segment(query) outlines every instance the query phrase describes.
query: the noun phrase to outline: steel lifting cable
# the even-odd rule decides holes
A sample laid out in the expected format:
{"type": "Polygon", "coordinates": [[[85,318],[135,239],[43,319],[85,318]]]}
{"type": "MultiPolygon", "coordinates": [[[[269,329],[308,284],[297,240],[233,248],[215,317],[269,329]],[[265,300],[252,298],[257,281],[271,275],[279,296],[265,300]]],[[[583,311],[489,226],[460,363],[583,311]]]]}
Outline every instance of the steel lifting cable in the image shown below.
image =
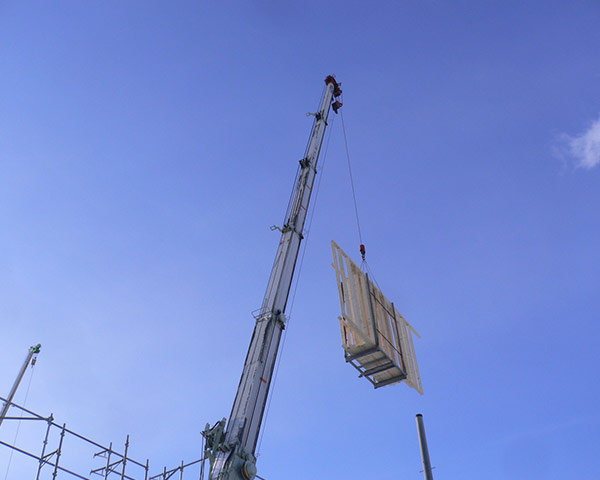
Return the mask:
{"type": "Polygon", "coordinates": [[[343,109],[340,113],[342,123],[343,133],[349,173],[354,205],[357,227],[360,244],[359,248],[362,258],[361,269],[369,274],[370,278],[378,288],[380,288],[378,283],[367,262],[365,257],[366,251],[365,246],[363,242],[358,210],[357,201],[353,177],[346,132],[343,114],[343,109]]]}
{"type": "Polygon", "coordinates": [[[359,236],[360,246],[359,248],[362,258],[364,264],[366,262],[365,257],[366,250],[363,242],[360,224],[357,201],[350,158],[345,125],[344,121],[343,110],[341,110],[340,113],[342,124],[343,133],[349,173],[354,206],[358,233],[359,236]]]}
{"type": "Polygon", "coordinates": [[[364,259],[363,264],[365,267],[365,269],[369,275],[370,280],[372,280],[380,291],[381,289],[371,269],[366,260],[365,261],[364,259]]]}

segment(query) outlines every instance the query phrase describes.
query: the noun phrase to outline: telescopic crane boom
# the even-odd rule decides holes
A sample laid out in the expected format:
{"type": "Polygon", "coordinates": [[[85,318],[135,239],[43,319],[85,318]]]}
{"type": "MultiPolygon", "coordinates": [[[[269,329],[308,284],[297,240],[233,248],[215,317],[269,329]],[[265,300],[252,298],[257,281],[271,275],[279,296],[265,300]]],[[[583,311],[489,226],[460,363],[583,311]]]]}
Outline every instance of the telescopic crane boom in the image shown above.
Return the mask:
{"type": "Polygon", "coordinates": [[[256,461],[255,452],[281,338],[286,322],[285,311],[292,282],[317,169],[316,168],[331,106],[336,113],[342,105],[338,97],[342,94],[338,81],[331,75],[325,79],[326,88],[319,110],[315,114],[309,142],[304,158],[300,162],[300,169],[294,189],[293,199],[288,207],[274,263],[262,305],[259,311],[240,381],[228,423],[223,419],[211,428],[208,424],[203,434],[206,440],[206,454],[210,461],[209,480],[252,480],[256,475],[256,461]]]}

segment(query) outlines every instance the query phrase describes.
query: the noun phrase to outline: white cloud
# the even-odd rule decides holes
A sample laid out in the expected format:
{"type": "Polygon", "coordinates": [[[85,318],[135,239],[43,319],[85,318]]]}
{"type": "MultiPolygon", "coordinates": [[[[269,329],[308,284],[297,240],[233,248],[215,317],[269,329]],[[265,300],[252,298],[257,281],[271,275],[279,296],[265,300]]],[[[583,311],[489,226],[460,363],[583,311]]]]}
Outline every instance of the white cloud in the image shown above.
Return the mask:
{"type": "Polygon", "coordinates": [[[569,154],[575,158],[578,167],[590,169],[600,164],[600,118],[594,122],[587,131],[575,137],[567,136],[569,154]]]}

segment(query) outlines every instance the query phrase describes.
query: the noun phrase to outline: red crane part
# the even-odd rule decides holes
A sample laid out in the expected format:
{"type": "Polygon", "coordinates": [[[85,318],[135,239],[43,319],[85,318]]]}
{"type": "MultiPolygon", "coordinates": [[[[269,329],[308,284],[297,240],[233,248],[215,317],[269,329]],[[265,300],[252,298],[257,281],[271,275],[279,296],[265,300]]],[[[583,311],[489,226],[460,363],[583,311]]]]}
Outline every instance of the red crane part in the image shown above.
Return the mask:
{"type": "Polygon", "coordinates": [[[339,97],[342,93],[342,91],[340,87],[341,84],[338,83],[333,76],[334,75],[330,75],[326,77],[325,82],[327,85],[332,84],[334,85],[334,89],[333,93],[334,97],[339,97]]]}

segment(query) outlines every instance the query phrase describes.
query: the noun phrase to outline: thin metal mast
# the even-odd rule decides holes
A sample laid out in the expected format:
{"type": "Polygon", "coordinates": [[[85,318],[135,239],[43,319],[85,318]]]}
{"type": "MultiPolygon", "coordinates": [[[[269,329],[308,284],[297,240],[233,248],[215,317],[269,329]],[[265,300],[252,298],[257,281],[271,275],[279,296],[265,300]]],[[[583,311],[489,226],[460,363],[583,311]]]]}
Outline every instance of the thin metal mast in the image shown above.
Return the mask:
{"type": "Polygon", "coordinates": [[[423,420],[423,416],[420,414],[416,414],[416,420],[421,452],[422,456],[423,468],[425,480],[433,480],[432,468],[431,465],[424,424],[423,420]]]}
{"type": "Polygon", "coordinates": [[[17,376],[6,401],[3,406],[0,412],[0,426],[6,416],[6,415],[22,379],[25,374],[26,370],[30,363],[32,359],[33,355],[38,354],[41,348],[41,344],[29,347],[28,353],[24,362],[17,376]]]}
{"type": "Polygon", "coordinates": [[[305,156],[300,162],[300,168],[291,202],[281,232],[281,237],[262,306],[259,312],[227,428],[224,419],[211,428],[207,425],[204,435],[211,464],[210,480],[252,479],[256,475],[255,452],[283,329],[286,321],[285,310],[291,286],[316,173],[316,168],[331,106],[336,112],[342,105],[336,98],[342,93],[333,75],[325,79],[326,87],[321,104],[315,118],[305,156]]]}

